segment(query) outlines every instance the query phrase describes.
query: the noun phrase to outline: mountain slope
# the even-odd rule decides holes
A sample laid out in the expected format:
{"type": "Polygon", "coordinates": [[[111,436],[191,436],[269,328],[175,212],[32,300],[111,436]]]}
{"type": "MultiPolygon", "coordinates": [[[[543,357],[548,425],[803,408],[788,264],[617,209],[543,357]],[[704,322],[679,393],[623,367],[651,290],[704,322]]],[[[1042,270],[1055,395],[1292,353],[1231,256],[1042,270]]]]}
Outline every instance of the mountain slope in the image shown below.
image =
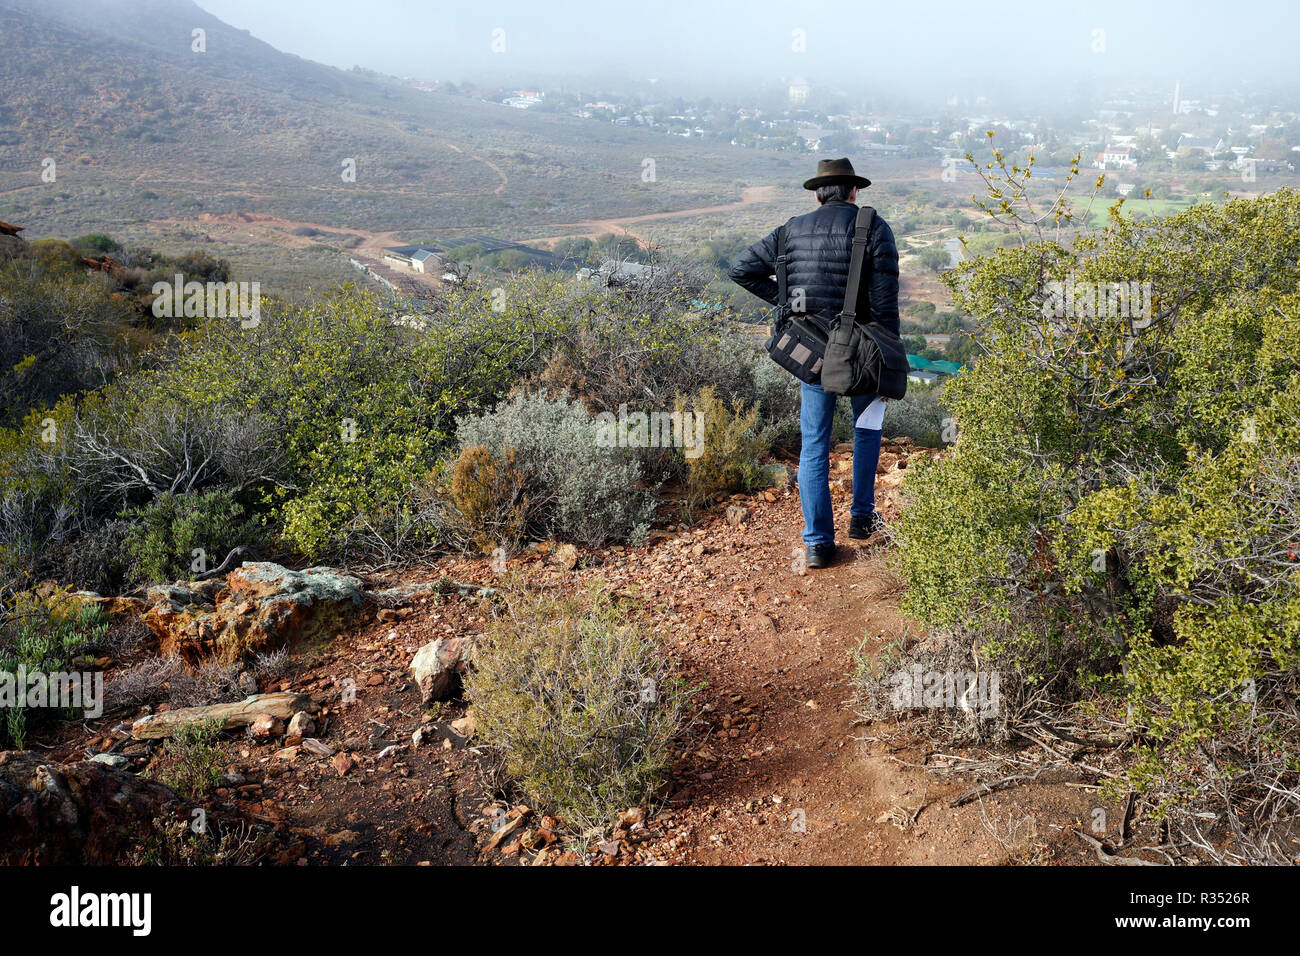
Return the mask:
{"type": "Polygon", "coordinates": [[[0,0],[0,36],[7,54],[0,62],[0,211],[40,233],[62,228],[71,218],[105,226],[153,219],[252,211],[319,222],[379,229],[487,228],[501,233],[523,223],[561,222],[690,207],[734,199],[736,179],[753,179],[790,161],[704,148],[697,144],[566,116],[534,114],[460,97],[417,91],[390,81],[325,67],[279,51],[208,14],[189,0],[100,0],[91,7],[72,0],[0,0]],[[641,182],[642,160],[655,157],[659,181],[641,182]],[[41,182],[42,162],[49,157],[57,162],[57,183],[41,182]],[[206,30],[206,53],[191,50],[191,30],[206,30]],[[356,161],[356,182],[343,180],[343,162],[356,161]]]}

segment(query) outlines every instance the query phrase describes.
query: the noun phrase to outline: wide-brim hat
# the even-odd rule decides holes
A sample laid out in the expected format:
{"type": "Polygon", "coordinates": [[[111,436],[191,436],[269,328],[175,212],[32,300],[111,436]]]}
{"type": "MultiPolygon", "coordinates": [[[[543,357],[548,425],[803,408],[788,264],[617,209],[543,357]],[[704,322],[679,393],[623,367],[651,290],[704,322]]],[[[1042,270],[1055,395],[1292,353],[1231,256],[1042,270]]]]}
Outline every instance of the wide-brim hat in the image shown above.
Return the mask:
{"type": "Polygon", "coordinates": [[[865,188],[871,185],[871,181],[856,174],[849,158],[819,160],[817,176],[805,181],[803,185],[805,189],[814,190],[826,185],[853,185],[861,188],[865,188]]]}

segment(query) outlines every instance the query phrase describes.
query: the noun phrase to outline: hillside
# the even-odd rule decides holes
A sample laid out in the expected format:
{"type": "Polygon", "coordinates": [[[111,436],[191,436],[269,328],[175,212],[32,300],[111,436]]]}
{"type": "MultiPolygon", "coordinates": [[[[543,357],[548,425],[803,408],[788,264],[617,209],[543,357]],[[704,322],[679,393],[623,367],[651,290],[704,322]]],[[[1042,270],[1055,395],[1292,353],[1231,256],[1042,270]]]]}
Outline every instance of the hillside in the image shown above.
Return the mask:
{"type": "MultiPolygon", "coordinates": [[[[0,0],[6,101],[0,108],[0,749],[0,864],[531,864],[1297,864],[1300,846],[1300,193],[1289,188],[1153,214],[1086,223],[1106,181],[1075,170],[1058,185],[996,146],[959,181],[921,154],[884,170],[868,200],[896,227],[901,300],[911,385],[894,390],[882,366],[860,398],[888,398],[886,417],[870,429],[842,403],[828,411],[761,349],[763,311],[721,279],[752,239],[815,200],[793,174],[814,157],[714,149],[594,119],[418,90],[402,79],[304,62],[208,16],[191,0],[103,1],[0,0]]],[[[893,325],[893,248],[871,241],[872,336],[893,325]]]]}
{"type": "Polygon", "coordinates": [[[0,201],[6,219],[27,223],[33,236],[95,224],[110,228],[162,219],[254,212],[291,219],[380,230],[512,230],[520,226],[635,215],[726,202],[737,198],[736,180],[788,164],[789,160],[712,152],[697,145],[558,115],[538,115],[326,67],[283,53],[213,17],[188,0],[103,0],[92,17],[73,0],[0,0],[0,33],[9,52],[0,64],[5,101],[0,108],[0,201]],[[651,154],[657,162],[656,182],[641,182],[642,160],[651,154]],[[57,162],[57,182],[42,182],[42,162],[49,157],[57,162]],[[191,30],[206,30],[206,52],[191,51],[191,30]],[[356,160],[356,182],[342,181],[343,160],[356,160]]]}

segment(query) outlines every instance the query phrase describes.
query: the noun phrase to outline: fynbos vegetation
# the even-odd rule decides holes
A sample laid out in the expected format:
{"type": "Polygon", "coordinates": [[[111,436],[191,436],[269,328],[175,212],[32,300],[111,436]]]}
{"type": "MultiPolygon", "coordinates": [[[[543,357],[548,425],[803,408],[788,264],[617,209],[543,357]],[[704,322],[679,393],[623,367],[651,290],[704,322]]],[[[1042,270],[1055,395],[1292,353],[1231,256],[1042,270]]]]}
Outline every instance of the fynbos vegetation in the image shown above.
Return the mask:
{"type": "MultiPolygon", "coordinates": [[[[1064,243],[1029,228],[1022,243],[967,264],[948,277],[957,304],[980,321],[981,360],[944,391],[959,431],[953,448],[909,481],[896,563],[908,584],[905,607],[948,634],[973,667],[1017,675],[1010,699],[1014,730],[1046,732],[1069,724],[1131,753],[1132,763],[1109,774],[1108,788],[1140,794],[1170,825],[1170,854],[1205,852],[1218,859],[1269,863],[1294,856],[1288,828],[1300,804],[1300,727],[1290,700],[1297,679],[1300,570],[1297,557],[1300,349],[1300,194],[1284,191],[1266,198],[1200,207],[1167,219],[1139,223],[1116,217],[1103,232],[1064,243]],[[1070,279],[1086,283],[1140,282],[1154,289],[1149,317],[1093,308],[1044,310],[1044,298],[1070,279]]],[[[1001,214],[1022,224],[1041,221],[1015,190],[1027,172],[1007,170],[1001,214]]],[[[979,722],[965,721],[963,731],[979,733],[979,722]]]]}

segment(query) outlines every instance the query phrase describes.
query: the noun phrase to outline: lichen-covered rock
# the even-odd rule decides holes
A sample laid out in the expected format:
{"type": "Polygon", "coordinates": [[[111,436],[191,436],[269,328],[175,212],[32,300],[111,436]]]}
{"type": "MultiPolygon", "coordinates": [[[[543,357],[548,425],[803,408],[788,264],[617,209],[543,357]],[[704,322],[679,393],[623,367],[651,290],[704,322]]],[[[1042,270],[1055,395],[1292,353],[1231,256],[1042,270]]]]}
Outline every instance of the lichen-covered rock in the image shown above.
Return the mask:
{"type": "Polygon", "coordinates": [[[195,604],[212,603],[212,597],[195,588],[177,584],[164,584],[149,587],[146,591],[146,601],[153,606],[162,603],[169,603],[181,608],[195,604]]]}
{"type": "Polygon", "coordinates": [[[271,651],[305,639],[328,637],[349,626],[362,609],[364,596],[361,579],[332,568],[319,567],[297,572],[268,562],[251,562],[230,573],[213,601],[209,588],[162,586],[149,589],[147,596],[150,606],[141,619],[158,635],[162,654],[176,654],[192,664],[209,657],[231,663],[251,653],[271,651]]]}

